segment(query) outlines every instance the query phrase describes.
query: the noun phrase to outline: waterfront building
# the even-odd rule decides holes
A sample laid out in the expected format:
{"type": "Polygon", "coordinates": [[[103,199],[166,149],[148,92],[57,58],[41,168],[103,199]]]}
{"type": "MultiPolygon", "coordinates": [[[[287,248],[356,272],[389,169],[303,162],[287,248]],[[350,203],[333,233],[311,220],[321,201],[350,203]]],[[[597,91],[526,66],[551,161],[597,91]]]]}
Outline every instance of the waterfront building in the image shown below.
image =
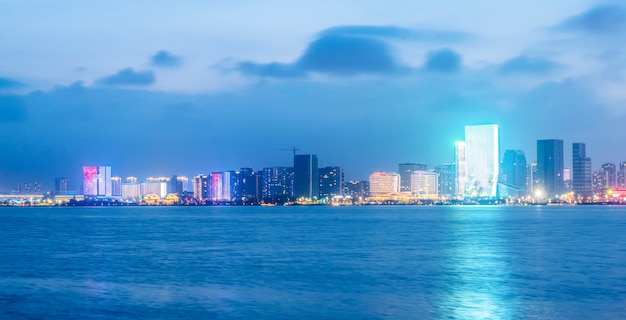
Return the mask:
{"type": "Polygon", "coordinates": [[[369,181],[349,181],[344,184],[344,194],[354,199],[361,199],[369,196],[369,181]]]}
{"type": "Polygon", "coordinates": [[[262,198],[267,200],[288,199],[293,197],[294,179],[294,169],[290,167],[274,167],[270,168],[266,168],[262,169],[262,186],[261,188],[262,198]]]}
{"type": "Polygon", "coordinates": [[[177,176],[177,193],[184,193],[189,191],[189,181],[188,177],[184,176],[177,176]]]}
{"type": "Polygon", "coordinates": [[[370,196],[378,196],[395,194],[400,192],[400,174],[393,172],[375,172],[370,175],[369,183],[370,189],[370,196]]]}
{"type": "Polygon", "coordinates": [[[520,150],[514,150],[510,149],[505,151],[502,163],[501,181],[500,182],[510,187],[514,187],[518,192],[523,194],[525,192],[527,183],[527,167],[526,158],[524,152],[520,150]]]}
{"type": "Polygon", "coordinates": [[[343,185],[344,173],[343,168],[337,167],[324,167],[319,169],[319,194],[320,198],[329,198],[331,199],[335,196],[343,196],[343,185]]]}
{"type": "Polygon", "coordinates": [[[435,171],[438,175],[438,191],[439,195],[448,197],[452,196],[456,194],[456,167],[454,163],[447,163],[449,164],[440,165],[435,167],[435,171]]]}
{"type": "Polygon", "coordinates": [[[415,171],[411,173],[411,193],[417,196],[427,198],[434,198],[438,197],[438,174],[434,172],[424,171],[415,171]]]}
{"type": "MultiPolygon", "coordinates": [[[[55,195],[66,195],[69,190],[69,180],[64,177],[58,177],[60,178],[55,178],[55,188],[54,186],[55,195]]],[[[19,185],[18,183],[18,187],[19,189],[19,185]]]]}
{"type": "Polygon", "coordinates": [[[141,183],[141,191],[142,199],[149,195],[153,196],[157,196],[163,200],[167,195],[167,186],[169,181],[165,181],[158,179],[150,179],[152,180],[147,180],[141,183]]]}
{"type": "Polygon", "coordinates": [[[626,189],[626,162],[620,162],[619,167],[619,169],[617,173],[617,184],[619,189],[626,189]]]}
{"type": "Polygon", "coordinates": [[[499,129],[497,124],[488,124],[486,125],[474,125],[465,127],[465,186],[464,195],[470,197],[496,197],[500,163],[499,160],[499,129]]]}
{"type": "Polygon", "coordinates": [[[224,200],[223,196],[224,178],[223,172],[215,172],[211,173],[211,190],[210,192],[211,196],[211,200],[216,201],[220,201],[224,200]]]}
{"type": "Polygon", "coordinates": [[[84,166],[83,169],[83,173],[84,185],[83,194],[86,196],[98,197],[99,196],[112,196],[111,171],[111,166],[84,166]]]}
{"type": "Polygon", "coordinates": [[[122,195],[122,189],[121,185],[122,183],[121,177],[111,177],[111,192],[112,196],[119,197],[122,195]]]}
{"type": "Polygon", "coordinates": [[[411,176],[412,172],[419,171],[423,171],[427,170],[427,165],[423,164],[413,163],[402,163],[397,167],[399,167],[400,181],[401,185],[400,186],[400,192],[411,192],[411,176]]]}
{"type": "Polygon", "coordinates": [[[592,172],[592,190],[593,194],[599,194],[603,193],[605,188],[604,187],[603,174],[602,169],[600,169],[592,172]]]}
{"type": "Polygon", "coordinates": [[[223,178],[222,183],[223,183],[222,190],[222,201],[232,201],[236,199],[237,190],[238,186],[237,176],[235,171],[225,171],[221,173],[223,178]]]}
{"type": "Polygon", "coordinates": [[[311,200],[317,199],[319,195],[319,182],[318,159],[316,155],[312,154],[308,154],[306,155],[295,155],[294,158],[294,197],[299,198],[303,198],[311,200]]]}
{"type": "Polygon", "coordinates": [[[175,175],[174,175],[170,178],[168,188],[168,194],[173,194],[180,195],[187,191],[186,185],[188,184],[188,180],[186,177],[175,175]]]}
{"type": "Polygon", "coordinates": [[[456,174],[456,179],[455,183],[456,187],[456,194],[460,196],[465,196],[466,171],[465,150],[465,141],[457,141],[455,144],[455,152],[456,174]]]}
{"type": "Polygon", "coordinates": [[[123,200],[139,201],[142,197],[141,183],[131,182],[124,182],[121,186],[121,196],[123,200]]]}
{"type": "Polygon", "coordinates": [[[211,182],[210,177],[204,174],[199,175],[195,176],[193,181],[194,197],[199,200],[206,200],[210,198],[211,182]]]}
{"type": "Polygon", "coordinates": [[[239,200],[252,200],[260,198],[260,174],[256,173],[252,168],[241,168],[236,174],[237,184],[236,182],[237,187],[235,189],[235,195],[234,199],[239,200]]]}
{"type": "Polygon", "coordinates": [[[603,187],[607,190],[610,190],[616,188],[617,184],[617,176],[616,165],[613,163],[606,163],[601,166],[602,178],[602,183],[603,187]]]}
{"type": "Polygon", "coordinates": [[[527,165],[527,170],[526,189],[528,194],[531,195],[535,195],[535,191],[538,189],[537,172],[537,165],[536,163],[532,163],[529,165],[527,165]]]}
{"type": "Polygon", "coordinates": [[[564,182],[563,175],[564,167],[563,144],[563,140],[553,139],[546,139],[544,140],[537,140],[537,177],[539,184],[540,192],[547,197],[552,197],[562,195],[564,190],[564,182]]]}
{"type": "Polygon", "coordinates": [[[591,160],[586,154],[586,147],[585,143],[573,143],[573,153],[572,162],[573,166],[572,175],[572,190],[575,196],[588,197],[592,195],[593,180],[591,160]]]}

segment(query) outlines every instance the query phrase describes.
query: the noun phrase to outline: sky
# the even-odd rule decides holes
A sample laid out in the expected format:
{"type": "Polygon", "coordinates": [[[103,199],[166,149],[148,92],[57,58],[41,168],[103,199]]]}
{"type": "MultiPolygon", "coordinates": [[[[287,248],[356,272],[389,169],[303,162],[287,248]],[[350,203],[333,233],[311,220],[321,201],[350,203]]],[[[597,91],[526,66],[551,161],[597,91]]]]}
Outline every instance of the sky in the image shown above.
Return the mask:
{"type": "Polygon", "coordinates": [[[371,171],[396,171],[398,163],[415,162],[434,166],[454,161],[454,141],[463,139],[465,125],[496,123],[500,125],[500,150],[519,149],[525,152],[529,163],[536,160],[536,139],[564,139],[567,167],[571,167],[571,142],[585,142],[594,170],[604,163],[625,161],[626,85],[626,6],[620,2],[583,0],[521,1],[402,1],[184,1],[0,1],[0,191],[9,190],[18,182],[42,181],[45,190],[51,190],[54,176],[79,180],[83,165],[111,165],[114,176],[150,176],[193,175],[218,171],[292,165],[291,147],[297,147],[302,154],[318,154],[320,166],[342,166],[347,180],[366,179],[371,171]]]}

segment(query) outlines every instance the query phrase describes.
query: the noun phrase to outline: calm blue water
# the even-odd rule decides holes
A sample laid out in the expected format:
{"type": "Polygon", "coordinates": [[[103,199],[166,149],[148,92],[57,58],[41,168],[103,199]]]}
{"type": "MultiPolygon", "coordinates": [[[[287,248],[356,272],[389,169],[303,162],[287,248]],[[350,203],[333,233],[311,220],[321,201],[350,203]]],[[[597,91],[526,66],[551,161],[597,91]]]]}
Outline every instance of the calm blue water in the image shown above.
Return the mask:
{"type": "Polygon", "coordinates": [[[468,318],[513,319],[626,319],[626,207],[455,207],[367,206],[363,207],[176,207],[92,208],[0,208],[0,318],[100,319],[171,318],[204,319],[208,318],[283,319],[331,318],[342,319],[445,319],[468,318]]]}

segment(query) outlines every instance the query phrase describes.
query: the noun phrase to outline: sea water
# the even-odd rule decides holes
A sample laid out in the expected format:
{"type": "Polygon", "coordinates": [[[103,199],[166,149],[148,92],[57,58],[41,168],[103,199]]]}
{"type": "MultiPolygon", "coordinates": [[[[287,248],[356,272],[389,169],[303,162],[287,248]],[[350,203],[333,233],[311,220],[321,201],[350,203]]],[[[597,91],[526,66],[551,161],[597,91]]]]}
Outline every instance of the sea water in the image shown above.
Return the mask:
{"type": "Polygon", "coordinates": [[[232,319],[617,319],[626,318],[626,207],[594,206],[560,207],[536,206],[521,207],[499,206],[374,206],[348,207],[295,206],[291,207],[118,207],[0,208],[0,319],[139,319],[232,319]]]}

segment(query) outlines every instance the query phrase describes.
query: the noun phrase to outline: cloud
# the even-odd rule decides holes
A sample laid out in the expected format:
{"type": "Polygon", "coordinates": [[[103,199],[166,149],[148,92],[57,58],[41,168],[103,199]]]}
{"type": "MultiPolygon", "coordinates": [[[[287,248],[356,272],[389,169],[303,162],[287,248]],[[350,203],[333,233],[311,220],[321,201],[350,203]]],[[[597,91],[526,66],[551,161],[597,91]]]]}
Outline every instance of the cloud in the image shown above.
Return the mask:
{"type": "Polygon", "coordinates": [[[453,73],[459,71],[461,66],[461,56],[453,50],[446,48],[441,49],[432,51],[428,53],[426,62],[423,68],[427,71],[446,73],[453,73]]]}
{"type": "MultiPolygon", "coordinates": [[[[310,43],[302,55],[292,63],[281,63],[277,62],[265,63],[258,63],[250,61],[239,62],[234,69],[244,74],[265,77],[284,78],[305,77],[310,73],[320,73],[334,75],[349,76],[363,74],[377,75],[394,74],[402,71],[407,68],[396,62],[389,40],[429,41],[434,42],[439,41],[450,42],[463,40],[469,38],[467,34],[457,32],[434,30],[417,30],[392,26],[338,26],[321,31],[315,40],[310,43]]],[[[437,68],[441,71],[446,68],[437,68]]],[[[443,55],[440,59],[446,59],[443,55]]]]}
{"type": "Polygon", "coordinates": [[[148,70],[146,71],[135,71],[131,68],[127,68],[119,71],[116,74],[101,78],[96,81],[96,84],[110,86],[129,85],[146,86],[150,85],[154,83],[156,78],[153,72],[148,70]]]}
{"type": "Polygon", "coordinates": [[[395,63],[391,53],[389,47],[385,42],[375,39],[361,37],[333,36],[324,36],[311,43],[301,58],[297,61],[296,66],[301,69],[307,71],[346,75],[364,74],[376,74],[393,73],[400,67],[395,63]]]}
{"type": "Polygon", "coordinates": [[[151,57],[151,65],[158,67],[179,67],[182,63],[182,58],[164,50],[158,52],[151,57]]]}
{"type": "Polygon", "coordinates": [[[615,5],[601,5],[592,8],[578,15],[569,18],[557,25],[554,29],[558,31],[582,31],[594,34],[607,34],[620,33],[626,31],[626,11],[624,7],[615,5]]]}
{"type": "Polygon", "coordinates": [[[0,89],[5,88],[10,88],[19,87],[23,85],[20,82],[7,78],[0,77],[0,89]]]}
{"type": "Polygon", "coordinates": [[[303,77],[306,75],[306,71],[292,64],[277,63],[277,62],[263,64],[263,63],[246,62],[242,62],[238,64],[237,69],[241,72],[245,74],[254,75],[263,77],[286,78],[296,78],[303,77]]]}
{"type": "Polygon", "coordinates": [[[454,41],[461,41],[469,38],[470,36],[466,33],[451,31],[423,29],[419,30],[399,27],[395,26],[364,26],[352,25],[350,26],[340,26],[327,29],[321,32],[320,35],[324,36],[329,35],[352,36],[379,37],[389,39],[396,39],[422,41],[445,41],[449,42],[454,41]]]}
{"type": "Polygon", "coordinates": [[[17,96],[0,96],[0,124],[12,123],[19,122],[23,121],[26,117],[26,110],[21,99],[17,96]]]}
{"type": "Polygon", "coordinates": [[[560,68],[560,64],[544,58],[525,55],[520,55],[509,60],[503,63],[498,69],[500,73],[505,75],[520,74],[532,74],[543,75],[548,74],[560,68]]]}
{"type": "Polygon", "coordinates": [[[390,74],[398,71],[402,68],[395,62],[389,46],[386,42],[370,37],[334,35],[327,34],[321,36],[310,44],[300,58],[293,63],[283,63],[273,62],[269,63],[241,62],[237,64],[236,70],[247,75],[277,78],[283,78],[306,77],[308,73],[322,73],[326,74],[348,76],[362,74],[390,74]]]}

